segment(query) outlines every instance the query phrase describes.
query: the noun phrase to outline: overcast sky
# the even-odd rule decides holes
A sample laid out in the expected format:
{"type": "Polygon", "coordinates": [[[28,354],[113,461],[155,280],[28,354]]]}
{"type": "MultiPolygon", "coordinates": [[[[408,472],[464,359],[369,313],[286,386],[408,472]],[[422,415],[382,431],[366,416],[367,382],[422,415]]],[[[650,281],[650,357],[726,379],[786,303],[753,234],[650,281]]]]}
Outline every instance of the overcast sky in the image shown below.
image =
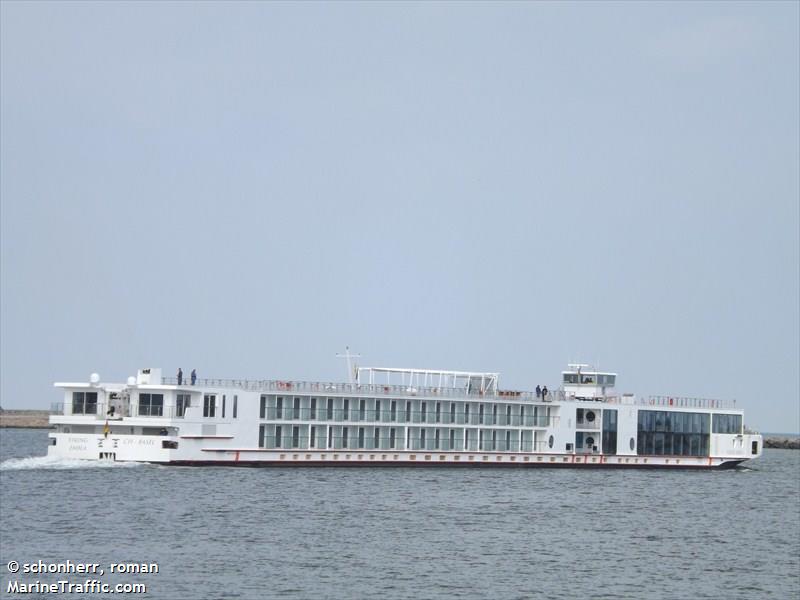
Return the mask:
{"type": "Polygon", "coordinates": [[[501,388],[555,387],[566,362],[581,360],[617,372],[621,391],[737,399],[749,426],[772,432],[800,431],[800,222],[799,3],[374,3],[90,3],[2,2],[0,47],[1,391],[4,408],[44,408],[61,398],[52,381],[85,380],[96,370],[104,380],[122,381],[141,367],[197,369],[200,376],[345,380],[345,368],[335,354],[347,345],[364,355],[361,365],[500,371],[501,388]]]}

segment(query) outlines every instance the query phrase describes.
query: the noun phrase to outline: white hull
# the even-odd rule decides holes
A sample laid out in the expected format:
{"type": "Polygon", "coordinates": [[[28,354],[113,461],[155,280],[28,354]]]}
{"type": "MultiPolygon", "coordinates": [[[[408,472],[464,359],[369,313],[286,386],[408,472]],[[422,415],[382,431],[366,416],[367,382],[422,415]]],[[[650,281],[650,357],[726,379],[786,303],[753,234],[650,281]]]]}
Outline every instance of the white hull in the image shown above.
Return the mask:
{"type": "MultiPolygon", "coordinates": [[[[49,455],[70,459],[130,461],[182,465],[279,466],[435,466],[675,468],[728,468],[761,455],[764,442],[759,434],[744,433],[742,410],[715,400],[657,397],[639,400],[630,395],[607,395],[617,376],[610,374],[578,372],[578,378],[592,379],[594,383],[573,383],[573,373],[566,371],[564,387],[544,395],[496,390],[497,374],[480,375],[480,388],[429,387],[265,381],[207,381],[197,385],[167,381],[149,372],[125,384],[75,383],[56,384],[65,390],[64,404],[51,419],[49,455]]],[[[472,382],[481,374],[466,374],[472,382]]]]}

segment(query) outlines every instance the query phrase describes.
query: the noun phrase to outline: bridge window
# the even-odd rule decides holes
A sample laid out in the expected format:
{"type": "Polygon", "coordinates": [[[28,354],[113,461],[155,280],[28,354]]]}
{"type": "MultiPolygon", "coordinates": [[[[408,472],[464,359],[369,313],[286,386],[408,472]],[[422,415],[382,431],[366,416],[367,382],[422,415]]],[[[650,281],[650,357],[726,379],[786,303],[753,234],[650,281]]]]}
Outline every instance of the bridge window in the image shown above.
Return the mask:
{"type": "Polygon", "coordinates": [[[163,416],[163,394],[159,394],[139,393],[139,416],[163,416]]]}
{"type": "Polygon", "coordinates": [[[72,414],[96,414],[97,410],[97,392],[73,392],[72,403],[72,414]]]}
{"type": "Polygon", "coordinates": [[[190,394],[177,394],[176,405],[176,417],[184,417],[186,409],[190,407],[190,394]]]}
{"type": "Polygon", "coordinates": [[[213,418],[215,415],[216,395],[210,394],[205,394],[204,397],[204,411],[203,416],[213,418]]]}

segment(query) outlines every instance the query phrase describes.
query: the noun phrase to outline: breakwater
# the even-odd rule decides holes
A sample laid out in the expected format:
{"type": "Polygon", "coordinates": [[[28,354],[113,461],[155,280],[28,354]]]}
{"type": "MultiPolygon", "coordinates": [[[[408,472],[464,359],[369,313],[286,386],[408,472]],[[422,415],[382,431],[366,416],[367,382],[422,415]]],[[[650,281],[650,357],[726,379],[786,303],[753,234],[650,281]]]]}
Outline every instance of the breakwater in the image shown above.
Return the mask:
{"type": "Polygon", "coordinates": [[[0,428],[27,428],[31,429],[46,428],[50,427],[48,419],[50,413],[46,410],[0,410],[0,428]]]}

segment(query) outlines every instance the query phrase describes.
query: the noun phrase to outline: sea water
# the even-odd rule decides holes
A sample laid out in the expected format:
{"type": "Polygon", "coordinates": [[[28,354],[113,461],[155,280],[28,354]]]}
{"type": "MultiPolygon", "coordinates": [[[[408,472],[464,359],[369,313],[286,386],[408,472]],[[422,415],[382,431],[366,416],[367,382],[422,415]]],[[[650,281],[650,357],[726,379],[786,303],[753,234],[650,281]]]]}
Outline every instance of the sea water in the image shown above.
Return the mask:
{"type": "MultiPolygon", "coordinates": [[[[798,598],[800,594],[800,451],[771,450],[745,468],[723,471],[446,468],[184,468],[105,462],[64,461],[45,458],[47,430],[0,430],[0,596],[7,597],[8,582],[98,581],[146,584],[145,598],[533,598],[798,598]],[[9,573],[8,563],[68,562],[97,563],[107,571],[101,576],[9,573]],[[159,572],[110,574],[109,564],[156,564],[159,572]]],[[[73,593],[62,597],[92,597],[96,595],[73,593]]]]}

